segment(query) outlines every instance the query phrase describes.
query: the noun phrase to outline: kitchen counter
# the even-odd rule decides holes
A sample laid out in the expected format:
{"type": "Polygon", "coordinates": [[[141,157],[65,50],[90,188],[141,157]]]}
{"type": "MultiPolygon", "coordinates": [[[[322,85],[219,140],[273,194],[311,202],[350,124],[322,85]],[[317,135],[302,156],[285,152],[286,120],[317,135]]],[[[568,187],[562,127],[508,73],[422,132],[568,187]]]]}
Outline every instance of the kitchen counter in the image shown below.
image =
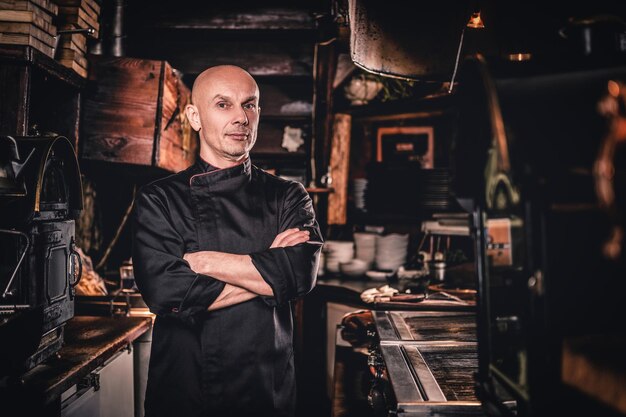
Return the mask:
{"type": "Polygon", "coordinates": [[[317,294],[327,302],[340,303],[359,308],[374,310],[446,310],[475,311],[475,292],[467,290],[452,290],[446,291],[431,285],[428,292],[429,296],[425,299],[419,293],[407,298],[405,291],[413,282],[409,280],[381,281],[376,281],[368,279],[349,279],[339,276],[318,278],[317,287],[317,294]],[[384,287],[386,284],[400,291],[399,296],[391,299],[382,298],[373,302],[366,302],[361,299],[361,295],[364,291],[384,287]],[[462,292],[461,298],[457,295],[462,292]]]}
{"type": "Polygon", "coordinates": [[[2,409],[19,409],[21,414],[28,415],[27,411],[41,415],[56,415],[60,414],[61,395],[84,378],[118,352],[128,346],[151,328],[152,321],[151,317],[107,317],[75,316],[65,324],[64,344],[57,356],[51,358],[20,376],[18,380],[0,389],[0,398],[3,404],[2,409]]]}

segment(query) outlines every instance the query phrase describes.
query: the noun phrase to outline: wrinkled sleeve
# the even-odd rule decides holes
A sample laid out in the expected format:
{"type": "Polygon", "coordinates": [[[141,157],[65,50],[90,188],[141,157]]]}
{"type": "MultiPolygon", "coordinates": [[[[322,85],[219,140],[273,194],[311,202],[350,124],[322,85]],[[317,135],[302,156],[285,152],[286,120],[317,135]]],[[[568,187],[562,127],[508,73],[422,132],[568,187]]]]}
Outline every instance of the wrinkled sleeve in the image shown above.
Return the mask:
{"type": "Polygon", "coordinates": [[[135,280],[144,300],[152,312],[157,315],[173,317],[189,324],[194,324],[194,318],[198,313],[206,311],[222,291],[224,283],[207,276],[195,273],[183,258],[185,247],[183,239],[173,226],[171,219],[173,215],[167,206],[167,198],[156,190],[139,191],[134,204],[132,220],[132,255],[135,280]]]}
{"type": "Polygon", "coordinates": [[[280,232],[296,227],[310,231],[310,237],[309,242],[289,247],[273,248],[250,254],[253,263],[263,278],[273,289],[274,297],[261,297],[269,306],[280,305],[305,295],[315,288],[320,254],[323,243],[321,232],[314,211],[311,199],[303,186],[299,183],[294,182],[286,192],[279,221],[279,228],[280,232]]]}

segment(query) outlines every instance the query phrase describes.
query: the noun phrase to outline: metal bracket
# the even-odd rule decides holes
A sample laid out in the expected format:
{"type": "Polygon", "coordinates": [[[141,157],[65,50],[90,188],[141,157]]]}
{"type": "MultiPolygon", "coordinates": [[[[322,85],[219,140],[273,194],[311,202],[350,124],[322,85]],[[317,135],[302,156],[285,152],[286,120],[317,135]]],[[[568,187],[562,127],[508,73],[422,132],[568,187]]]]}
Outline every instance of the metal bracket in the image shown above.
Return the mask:
{"type": "Polygon", "coordinates": [[[93,387],[96,392],[100,389],[100,375],[94,372],[92,372],[85,376],[81,381],[77,383],[77,387],[79,390],[86,389],[93,387]]]}

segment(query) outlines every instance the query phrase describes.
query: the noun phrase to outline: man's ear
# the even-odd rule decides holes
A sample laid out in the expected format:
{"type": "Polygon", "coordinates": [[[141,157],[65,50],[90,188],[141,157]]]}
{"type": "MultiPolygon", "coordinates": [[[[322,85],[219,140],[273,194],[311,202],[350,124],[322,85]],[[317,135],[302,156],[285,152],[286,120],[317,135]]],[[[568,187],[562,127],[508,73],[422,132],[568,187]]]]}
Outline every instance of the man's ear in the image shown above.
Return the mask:
{"type": "Polygon", "coordinates": [[[187,104],[185,107],[185,112],[187,119],[188,119],[191,126],[195,131],[199,131],[201,127],[200,119],[198,110],[196,106],[192,104],[187,104]]]}

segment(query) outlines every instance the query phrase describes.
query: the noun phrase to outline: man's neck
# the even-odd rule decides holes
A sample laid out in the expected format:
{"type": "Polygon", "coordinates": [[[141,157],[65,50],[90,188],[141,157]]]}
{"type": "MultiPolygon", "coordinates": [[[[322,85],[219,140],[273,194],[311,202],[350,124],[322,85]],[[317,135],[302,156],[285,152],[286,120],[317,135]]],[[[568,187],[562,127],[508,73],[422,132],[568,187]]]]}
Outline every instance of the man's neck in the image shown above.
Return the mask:
{"type": "Polygon", "coordinates": [[[199,157],[206,163],[215,168],[220,169],[224,169],[236,166],[241,164],[249,158],[249,154],[247,153],[239,158],[231,160],[226,158],[218,157],[211,155],[203,154],[201,151],[199,157]]]}

